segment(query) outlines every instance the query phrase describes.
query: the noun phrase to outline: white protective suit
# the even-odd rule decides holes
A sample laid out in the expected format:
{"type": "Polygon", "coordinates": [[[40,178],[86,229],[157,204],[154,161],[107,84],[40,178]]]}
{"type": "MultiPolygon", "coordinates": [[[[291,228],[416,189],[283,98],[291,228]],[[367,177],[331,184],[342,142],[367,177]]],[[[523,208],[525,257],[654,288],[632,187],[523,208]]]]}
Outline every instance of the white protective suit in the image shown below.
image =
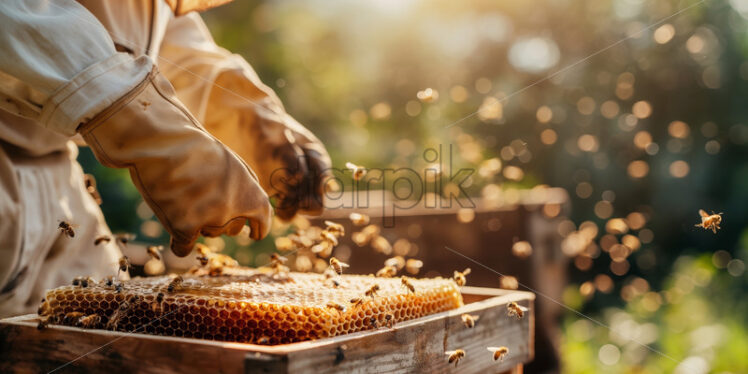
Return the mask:
{"type": "MultiPolygon", "coordinates": [[[[289,203],[275,208],[279,217],[288,218],[298,212],[319,213],[322,181],[330,162],[324,147],[311,133],[286,114],[276,95],[262,83],[246,61],[217,46],[197,13],[175,16],[173,0],[82,0],[6,0],[0,3],[0,107],[0,296],[0,317],[35,311],[46,289],[69,283],[75,276],[91,276],[95,279],[114,274],[120,251],[114,241],[94,246],[95,237],[111,234],[100,209],[85,188],[83,173],[76,160],[77,146],[72,140],[88,121],[105,122],[106,126],[120,126],[127,118],[120,118],[110,125],[101,116],[149,79],[156,79],[150,95],[169,95],[170,88],[157,80],[161,73],[172,84],[181,103],[166,98],[178,108],[183,104],[210,133],[233,151],[221,157],[239,157],[254,170],[252,175],[267,193],[289,203]],[[286,170],[286,189],[274,187],[269,177],[278,168],[286,170]],[[77,224],[75,238],[64,237],[56,227],[63,220],[77,224]]],[[[110,130],[103,126],[82,133],[88,142],[110,130]]],[[[159,143],[148,145],[147,139],[138,143],[139,147],[159,147],[159,143]]],[[[202,234],[219,235],[219,231],[201,230],[202,234]]],[[[267,212],[259,212],[258,219],[269,219],[267,212]]],[[[169,220],[169,213],[160,216],[162,223],[169,220]]],[[[117,163],[104,162],[108,166],[121,167],[117,163]]],[[[98,159],[109,155],[96,153],[98,159]]]]}

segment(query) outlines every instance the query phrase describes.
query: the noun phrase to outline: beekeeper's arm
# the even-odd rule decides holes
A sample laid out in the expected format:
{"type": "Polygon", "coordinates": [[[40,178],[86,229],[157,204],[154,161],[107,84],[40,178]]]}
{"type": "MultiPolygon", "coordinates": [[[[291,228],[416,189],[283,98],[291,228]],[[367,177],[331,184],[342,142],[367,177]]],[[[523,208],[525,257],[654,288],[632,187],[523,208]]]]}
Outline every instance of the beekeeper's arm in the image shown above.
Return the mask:
{"type": "Polygon", "coordinates": [[[74,1],[54,0],[4,0],[0,5],[0,108],[38,120],[41,125],[67,135],[81,134],[100,162],[109,167],[128,168],[132,179],[139,191],[172,236],[172,250],[179,255],[188,254],[199,235],[237,234],[249,219],[252,237],[261,238],[269,229],[271,210],[268,200],[249,167],[237,156],[204,130],[174,94],[173,87],[153,67],[152,61],[147,57],[134,58],[127,54],[116,52],[112,41],[104,27],[84,8],[74,1]]]}
{"type": "Polygon", "coordinates": [[[323,186],[330,171],[330,158],[323,144],[308,130],[286,113],[279,99],[271,89],[262,83],[253,69],[242,57],[217,46],[213,40],[205,24],[197,13],[191,13],[184,16],[174,18],[169,25],[160,51],[159,66],[175,87],[179,97],[205,125],[208,130],[241,156],[257,173],[261,184],[267,193],[278,198],[276,213],[280,218],[289,219],[297,213],[319,214],[323,207],[323,186]]]}

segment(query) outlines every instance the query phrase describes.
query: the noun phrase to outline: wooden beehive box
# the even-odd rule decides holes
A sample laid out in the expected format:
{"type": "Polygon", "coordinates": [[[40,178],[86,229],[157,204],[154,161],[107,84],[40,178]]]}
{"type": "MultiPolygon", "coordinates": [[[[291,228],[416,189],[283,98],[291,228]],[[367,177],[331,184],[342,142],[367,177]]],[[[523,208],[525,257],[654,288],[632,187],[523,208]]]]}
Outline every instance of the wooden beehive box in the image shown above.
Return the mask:
{"type": "Polygon", "coordinates": [[[129,372],[176,373],[320,373],[382,372],[395,373],[422,372],[440,373],[445,372],[478,373],[522,372],[522,365],[534,358],[534,293],[474,287],[463,287],[465,305],[458,309],[400,323],[391,328],[384,328],[311,341],[273,346],[268,346],[95,330],[50,325],[47,329],[37,330],[37,315],[27,315],[0,320],[0,372],[36,373],[41,372],[74,373],[129,372]],[[512,300],[529,309],[523,319],[507,316],[506,305],[512,300]],[[466,350],[466,356],[456,368],[448,362],[444,352],[458,348],[466,350]],[[510,354],[501,362],[493,361],[487,346],[507,346],[510,354]],[[460,316],[465,313],[481,316],[473,329],[464,327],[460,316]]]}

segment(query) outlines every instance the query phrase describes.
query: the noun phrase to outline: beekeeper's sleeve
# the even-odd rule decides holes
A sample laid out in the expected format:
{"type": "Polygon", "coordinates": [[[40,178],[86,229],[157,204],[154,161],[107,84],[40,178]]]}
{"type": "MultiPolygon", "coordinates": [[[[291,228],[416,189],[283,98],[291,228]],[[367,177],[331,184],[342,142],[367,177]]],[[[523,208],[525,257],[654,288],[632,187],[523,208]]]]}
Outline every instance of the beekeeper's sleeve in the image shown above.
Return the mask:
{"type": "Polygon", "coordinates": [[[2,0],[0,4],[0,97],[0,108],[19,115],[37,120],[41,125],[66,135],[74,135],[79,124],[85,122],[117,100],[143,80],[152,69],[152,60],[144,56],[136,59],[125,53],[118,53],[107,31],[91,13],[74,1],[62,0],[2,0]]]}

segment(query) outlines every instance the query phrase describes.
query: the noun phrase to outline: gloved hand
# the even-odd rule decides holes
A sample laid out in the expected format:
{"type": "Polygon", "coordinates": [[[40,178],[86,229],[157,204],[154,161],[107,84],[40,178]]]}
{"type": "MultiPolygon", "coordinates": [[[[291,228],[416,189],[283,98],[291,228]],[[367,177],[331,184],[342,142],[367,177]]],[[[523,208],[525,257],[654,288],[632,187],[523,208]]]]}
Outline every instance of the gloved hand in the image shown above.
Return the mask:
{"type": "Polygon", "coordinates": [[[324,146],[318,138],[284,111],[271,97],[267,97],[261,105],[235,93],[253,91],[252,82],[230,73],[218,77],[209,101],[220,105],[220,110],[206,114],[205,125],[209,131],[243,158],[257,173],[261,185],[270,196],[276,198],[275,211],[279,218],[287,220],[293,217],[297,212],[315,215],[321,214],[323,207],[324,185],[331,172],[331,160],[324,146]]]}
{"type": "Polygon", "coordinates": [[[223,234],[234,235],[239,233],[248,219],[251,231],[250,236],[255,239],[263,238],[269,231],[272,213],[268,198],[250,168],[235,154],[206,131],[194,118],[176,97],[171,84],[155,70],[127,95],[77,129],[99,161],[107,167],[128,168],[133,181],[145,200],[171,235],[171,249],[177,256],[185,256],[190,253],[199,235],[216,236],[223,234]]]}

